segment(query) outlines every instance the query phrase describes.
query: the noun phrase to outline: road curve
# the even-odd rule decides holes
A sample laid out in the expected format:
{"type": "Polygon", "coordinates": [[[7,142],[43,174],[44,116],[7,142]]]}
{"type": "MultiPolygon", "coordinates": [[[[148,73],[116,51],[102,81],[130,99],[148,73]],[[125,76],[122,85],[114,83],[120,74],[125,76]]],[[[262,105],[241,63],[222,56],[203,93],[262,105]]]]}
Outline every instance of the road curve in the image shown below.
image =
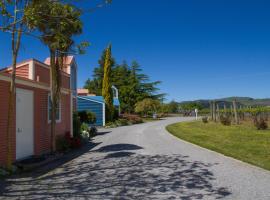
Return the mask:
{"type": "Polygon", "coordinates": [[[34,174],[29,174],[19,177],[13,177],[1,183],[0,194],[0,199],[122,199],[182,199],[186,200],[201,199],[209,199],[266,200],[270,200],[270,172],[236,160],[183,141],[169,134],[165,129],[166,125],[177,122],[191,120],[191,118],[185,118],[175,117],[153,122],[131,126],[100,130],[100,135],[94,138],[95,147],[87,150],[72,160],[64,164],[60,165],[52,170],[44,169],[34,174]]]}

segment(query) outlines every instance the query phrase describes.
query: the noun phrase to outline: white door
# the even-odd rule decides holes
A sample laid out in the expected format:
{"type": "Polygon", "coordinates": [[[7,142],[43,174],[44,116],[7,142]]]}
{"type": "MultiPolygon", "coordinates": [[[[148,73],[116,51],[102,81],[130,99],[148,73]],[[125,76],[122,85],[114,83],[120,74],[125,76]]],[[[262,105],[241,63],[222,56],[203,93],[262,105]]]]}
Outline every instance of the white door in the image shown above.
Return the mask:
{"type": "Polygon", "coordinates": [[[20,159],[33,155],[34,151],[34,146],[33,115],[34,108],[33,103],[33,91],[25,90],[16,88],[16,93],[16,159],[20,159]]]}

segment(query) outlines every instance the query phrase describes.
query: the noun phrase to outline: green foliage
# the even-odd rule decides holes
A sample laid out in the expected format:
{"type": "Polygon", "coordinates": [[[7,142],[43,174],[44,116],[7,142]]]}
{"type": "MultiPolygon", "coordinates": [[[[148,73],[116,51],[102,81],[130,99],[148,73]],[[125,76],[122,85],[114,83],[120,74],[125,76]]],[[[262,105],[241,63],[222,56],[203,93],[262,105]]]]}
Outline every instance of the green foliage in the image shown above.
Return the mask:
{"type": "Polygon", "coordinates": [[[88,117],[88,123],[93,124],[96,122],[96,117],[95,113],[91,112],[89,112],[87,113],[88,117]]]}
{"type": "Polygon", "coordinates": [[[260,130],[266,130],[268,127],[268,125],[265,119],[261,117],[258,119],[257,116],[254,120],[254,124],[257,129],[260,130]]]}
{"type": "Polygon", "coordinates": [[[125,114],[120,117],[123,117],[119,119],[114,121],[115,122],[110,122],[106,123],[106,127],[111,128],[113,128],[121,126],[125,126],[135,124],[143,123],[143,122],[142,118],[137,115],[127,114],[125,114]]]}
{"type": "Polygon", "coordinates": [[[129,125],[129,121],[126,119],[118,119],[118,121],[117,119],[115,123],[119,126],[125,126],[129,125]]]}
{"type": "Polygon", "coordinates": [[[81,123],[80,118],[78,112],[74,112],[73,115],[73,136],[76,137],[80,137],[81,127],[81,123]]]}
{"type": "Polygon", "coordinates": [[[128,120],[129,123],[132,124],[136,124],[143,123],[143,121],[141,117],[137,115],[133,114],[129,114],[125,113],[126,114],[121,115],[122,118],[128,120]]]}
{"type": "Polygon", "coordinates": [[[56,139],[56,150],[59,152],[65,152],[69,150],[70,148],[70,141],[68,141],[65,137],[61,136],[58,136],[56,139]]]}
{"type": "Polygon", "coordinates": [[[197,109],[200,110],[204,109],[203,108],[202,104],[201,104],[198,102],[187,102],[189,103],[185,103],[181,104],[181,110],[189,111],[197,109]]]}
{"type": "Polygon", "coordinates": [[[231,124],[231,119],[232,121],[231,116],[232,115],[226,114],[224,115],[220,115],[220,121],[223,125],[228,126],[232,125],[231,124]]]}
{"type": "Polygon", "coordinates": [[[179,104],[177,102],[173,101],[170,101],[172,102],[166,104],[162,104],[159,111],[162,113],[178,113],[179,109],[179,104]]]}
{"type": "Polygon", "coordinates": [[[112,121],[113,119],[114,114],[113,97],[112,85],[111,78],[111,70],[112,66],[111,59],[111,46],[110,44],[106,50],[104,66],[104,73],[102,85],[102,95],[104,99],[106,108],[106,121],[112,121]]]}
{"type": "MultiPolygon", "coordinates": [[[[87,80],[84,87],[89,90],[89,92],[97,95],[100,96],[102,95],[102,85],[104,74],[104,66],[106,53],[107,47],[102,53],[102,54],[99,60],[98,61],[99,66],[95,68],[94,69],[93,74],[93,78],[92,80],[90,79],[87,80]]],[[[113,74],[113,70],[115,66],[115,59],[114,59],[111,54],[110,61],[112,72],[113,74]]]]}
{"type": "Polygon", "coordinates": [[[199,112],[200,115],[206,115],[210,114],[210,109],[209,109],[203,108],[205,109],[201,109],[199,112]]]}
{"type": "Polygon", "coordinates": [[[97,135],[97,128],[94,126],[89,127],[89,125],[85,123],[84,122],[81,126],[81,137],[88,140],[97,135]]]}
{"type": "Polygon", "coordinates": [[[89,127],[90,126],[86,123],[82,123],[80,128],[81,132],[88,131],[89,127]]]}
{"type": "Polygon", "coordinates": [[[160,108],[161,106],[160,101],[151,99],[149,98],[147,98],[141,101],[136,103],[135,108],[135,112],[143,115],[150,115],[157,112],[160,108]]]}
{"type": "Polygon", "coordinates": [[[0,167],[0,180],[3,176],[4,177],[11,174],[11,172],[5,169],[0,167]]]}
{"type": "Polygon", "coordinates": [[[94,124],[96,121],[96,117],[95,113],[88,111],[82,111],[78,112],[78,113],[81,123],[94,124]]]}
{"type": "Polygon", "coordinates": [[[89,138],[91,138],[97,135],[97,128],[93,126],[91,128],[90,126],[89,133],[89,138]]]}
{"type": "Polygon", "coordinates": [[[202,122],[204,123],[208,123],[208,117],[202,117],[202,122]]]}
{"type": "MultiPolygon", "coordinates": [[[[111,83],[117,87],[119,91],[119,99],[121,103],[121,111],[130,113],[134,112],[134,105],[138,102],[146,98],[160,99],[164,97],[164,94],[157,94],[158,90],[157,85],[160,84],[160,81],[152,82],[149,81],[149,77],[145,74],[142,73],[142,70],[137,62],[133,61],[130,66],[125,62],[121,64],[116,64],[114,59],[111,57],[110,61],[111,63],[111,83]]],[[[104,51],[99,62],[99,67],[95,68],[94,71],[93,79],[88,79],[85,84],[85,88],[87,88],[90,93],[94,93],[100,96],[102,86],[103,76],[104,70],[103,65],[105,57],[104,51]]]]}
{"type": "MultiPolygon", "coordinates": [[[[77,9],[73,6],[69,4],[65,4],[58,1],[42,0],[33,0],[25,10],[25,19],[30,29],[37,29],[41,34],[41,40],[51,49],[68,52],[74,43],[72,36],[82,34],[82,23],[80,19],[81,11],[77,9]]],[[[80,46],[87,46],[85,42],[80,46]]]]}

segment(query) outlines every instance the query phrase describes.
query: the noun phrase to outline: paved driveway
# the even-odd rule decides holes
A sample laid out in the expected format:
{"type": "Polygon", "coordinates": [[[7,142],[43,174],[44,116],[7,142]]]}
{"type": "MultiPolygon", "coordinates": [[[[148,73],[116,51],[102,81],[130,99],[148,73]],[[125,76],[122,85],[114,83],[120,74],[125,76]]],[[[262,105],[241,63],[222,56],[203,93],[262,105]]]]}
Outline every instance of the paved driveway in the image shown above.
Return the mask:
{"type": "Polygon", "coordinates": [[[168,124],[181,121],[191,120],[187,118],[170,118],[168,119],[139,125],[102,130],[101,134],[96,137],[94,141],[97,145],[91,149],[85,149],[84,153],[79,155],[75,155],[74,159],[60,165],[52,170],[50,170],[52,166],[42,169],[32,174],[27,174],[20,177],[14,177],[1,184],[0,199],[103,199],[183,199],[187,200],[200,199],[214,199],[257,200],[270,199],[270,172],[260,169],[182,141],[167,133],[164,127],[168,124]]]}

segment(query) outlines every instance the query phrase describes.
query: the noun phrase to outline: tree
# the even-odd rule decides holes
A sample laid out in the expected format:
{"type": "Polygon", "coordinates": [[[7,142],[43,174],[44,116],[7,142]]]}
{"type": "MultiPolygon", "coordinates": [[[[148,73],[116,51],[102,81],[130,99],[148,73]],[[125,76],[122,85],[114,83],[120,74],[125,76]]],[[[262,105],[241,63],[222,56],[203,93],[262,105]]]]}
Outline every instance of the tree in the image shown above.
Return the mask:
{"type": "MultiPolygon", "coordinates": [[[[43,0],[33,0],[31,4],[27,8],[25,11],[26,18],[29,28],[33,29],[37,29],[41,34],[40,38],[43,43],[49,48],[50,56],[50,67],[51,89],[51,101],[52,105],[51,118],[51,152],[54,152],[56,148],[55,143],[55,139],[56,113],[57,105],[59,104],[61,89],[61,69],[63,66],[65,56],[69,53],[73,51],[72,48],[74,44],[73,36],[77,35],[82,33],[82,23],[80,19],[81,13],[80,11],[71,5],[62,3],[57,1],[43,0]]],[[[83,46],[87,45],[84,42],[82,45],[83,46]]]]}
{"type": "MultiPolygon", "coordinates": [[[[102,95],[102,87],[104,72],[104,67],[106,52],[107,48],[105,49],[104,49],[100,58],[98,61],[99,66],[95,68],[94,67],[93,76],[93,80],[89,79],[86,81],[85,88],[89,90],[90,93],[93,93],[97,95],[102,95]]],[[[110,60],[112,72],[115,65],[115,60],[111,55],[110,60]]]]}
{"type": "Polygon", "coordinates": [[[162,104],[160,112],[167,113],[177,113],[179,109],[179,106],[177,102],[173,101],[170,102],[165,104],[162,104]]]}
{"type": "Polygon", "coordinates": [[[197,102],[190,102],[186,103],[182,103],[180,107],[181,107],[182,110],[189,111],[196,110],[194,109],[202,110],[203,107],[201,103],[197,102]]]}
{"type": "MultiPolygon", "coordinates": [[[[134,112],[134,107],[136,103],[146,98],[159,99],[163,98],[164,94],[158,94],[158,90],[157,85],[160,84],[160,81],[151,82],[149,81],[150,77],[143,73],[142,74],[142,69],[139,64],[134,60],[130,66],[125,61],[121,64],[115,64],[114,59],[111,59],[113,62],[111,70],[111,80],[112,84],[118,88],[119,92],[119,99],[121,103],[121,111],[130,113],[134,112]]],[[[102,77],[100,75],[103,70],[100,65],[98,68],[95,68],[93,78],[92,80],[88,79],[85,85],[89,92],[94,92],[99,96],[100,86],[99,82],[102,81],[102,77]]],[[[104,59],[100,59],[100,61],[104,59]]]]}
{"type": "Polygon", "coordinates": [[[6,134],[7,142],[7,168],[11,171],[12,163],[12,154],[13,156],[12,147],[12,125],[15,119],[13,114],[14,112],[16,92],[15,86],[17,59],[20,47],[21,41],[24,25],[24,8],[27,6],[28,2],[27,0],[20,0],[22,1],[16,0],[12,1],[6,0],[0,1],[0,11],[3,24],[0,26],[0,30],[11,34],[11,40],[12,60],[12,64],[11,79],[8,96],[8,103],[9,101],[8,107],[7,130],[6,134]]]}
{"type": "Polygon", "coordinates": [[[160,101],[149,98],[147,98],[143,100],[136,103],[135,108],[135,112],[138,113],[139,113],[146,116],[146,115],[150,115],[157,112],[160,107],[161,106],[160,101]]]}
{"type": "Polygon", "coordinates": [[[109,45],[106,50],[105,56],[105,60],[103,70],[104,68],[104,73],[102,85],[102,95],[104,98],[106,109],[106,113],[107,121],[111,121],[113,120],[114,112],[113,99],[113,95],[111,79],[111,69],[112,65],[111,58],[111,45],[109,45]]]}

